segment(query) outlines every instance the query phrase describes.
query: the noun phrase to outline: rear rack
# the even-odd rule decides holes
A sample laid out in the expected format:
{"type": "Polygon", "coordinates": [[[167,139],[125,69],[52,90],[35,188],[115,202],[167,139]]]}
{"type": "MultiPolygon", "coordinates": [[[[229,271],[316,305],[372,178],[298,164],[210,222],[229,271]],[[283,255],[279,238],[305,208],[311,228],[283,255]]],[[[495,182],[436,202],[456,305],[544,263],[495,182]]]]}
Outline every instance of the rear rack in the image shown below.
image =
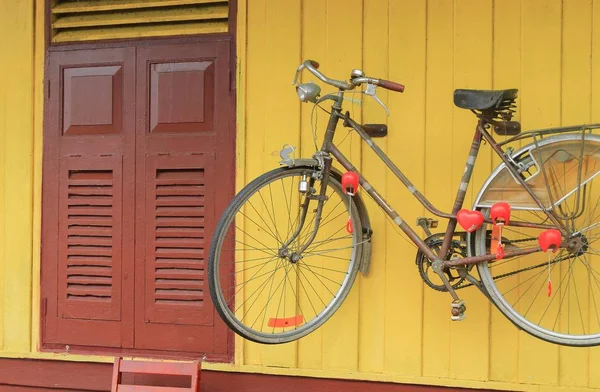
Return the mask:
{"type": "Polygon", "coordinates": [[[592,124],[585,124],[561,127],[551,128],[542,129],[523,132],[504,141],[498,143],[498,146],[502,146],[519,140],[530,138],[535,138],[537,137],[542,138],[547,135],[551,135],[571,132],[580,131],[583,133],[586,131],[591,134],[593,129],[600,129],[600,123],[594,123],[592,124]]]}

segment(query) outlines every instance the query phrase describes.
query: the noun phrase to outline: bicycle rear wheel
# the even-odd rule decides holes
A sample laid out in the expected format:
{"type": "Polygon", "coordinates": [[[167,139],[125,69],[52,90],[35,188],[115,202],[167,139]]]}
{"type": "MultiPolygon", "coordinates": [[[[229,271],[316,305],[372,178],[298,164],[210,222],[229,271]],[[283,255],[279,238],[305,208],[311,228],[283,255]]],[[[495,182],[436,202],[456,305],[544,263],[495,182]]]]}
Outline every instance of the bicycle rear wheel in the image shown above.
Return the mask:
{"type": "MultiPolygon", "coordinates": [[[[565,239],[574,245],[570,248],[562,248],[557,252],[549,255],[542,252],[478,264],[480,278],[491,300],[504,315],[520,328],[532,335],[544,340],[558,344],[572,346],[592,346],[600,344],[600,240],[600,139],[595,135],[580,135],[553,136],[541,143],[524,148],[524,152],[515,154],[522,168],[528,167],[530,171],[521,173],[547,208],[553,208],[560,217],[560,223],[570,232],[565,239]],[[550,279],[551,290],[547,287],[550,279]]],[[[542,210],[533,206],[533,199],[515,191],[516,182],[501,165],[484,187],[475,205],[488,218],[493,201],[506,201],[513,206],[512,222],[517,221],[550,225],[550,221],[542,210]]],[[[542,229],[505,226],[502,235],[506,250],[536,246],[542,229]]],[[[475,251],[477,255],[490,254],[491,232],[492,226],[484,224],[475,235],[475,251]]]]}
{"type": "Polygon", "coordinates": [[[285,343],[309,334],[320,326],[335,313],[349,293],[357,274],[362,246],[361,220],[353,201],[343,192],[339,180],[333,175],[329,177],[320,223],[314,239],[309,241],[316,223],[317,199],[321,186],[321,180],[312,179],[313,167],[275,169],[259,177],[246,186],[232,201],[221,217],[214,234],[208,260],[208,278],[211,297],[221,318],[237,334],[251,341],[268,344],[285,343]],[[346,229],[350,202],[354,231],[349,234],[346,229]],[[309,180],[309,193],[299,192],[299,182],[309,180]],[[303,220],[304,202],[312,194],[303,220]],[[301,253],[301,248],[308,240],[311,244],[301,253]]]}

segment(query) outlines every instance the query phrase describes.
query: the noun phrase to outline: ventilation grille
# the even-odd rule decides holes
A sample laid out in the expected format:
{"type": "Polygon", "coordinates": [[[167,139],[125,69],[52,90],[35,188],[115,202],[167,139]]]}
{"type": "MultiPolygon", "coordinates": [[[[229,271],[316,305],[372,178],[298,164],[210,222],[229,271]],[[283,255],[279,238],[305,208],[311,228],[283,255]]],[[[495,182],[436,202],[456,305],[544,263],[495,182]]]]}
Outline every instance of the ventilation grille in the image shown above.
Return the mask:
{"type": "Polygon", "coordinates": [[[209,33],[220,33],[227,32],[228,26],[228,1],[206,0],[58,0],[52,8],[52,16],[53,42],[65,42],[144,37],[209,33]]]}
{"type": "Polygon", "coordinates": [[[204,210],[205,206],[204,195],[205,186],[204,181],[204,169],[160,169],[156,171],[155,206],[155,304],[160,305],[203,305],[204,277],[204,249],[205,245],[204,226],[204,210]]]}
{"type": "Polygon", "coordinates": [[[67,299],[94,299],[102,301],[110,301],[112,288],[112,250],[113,194],[112,171],[73,171],[69,172],[68,190],[67,247],[67,299]]]}

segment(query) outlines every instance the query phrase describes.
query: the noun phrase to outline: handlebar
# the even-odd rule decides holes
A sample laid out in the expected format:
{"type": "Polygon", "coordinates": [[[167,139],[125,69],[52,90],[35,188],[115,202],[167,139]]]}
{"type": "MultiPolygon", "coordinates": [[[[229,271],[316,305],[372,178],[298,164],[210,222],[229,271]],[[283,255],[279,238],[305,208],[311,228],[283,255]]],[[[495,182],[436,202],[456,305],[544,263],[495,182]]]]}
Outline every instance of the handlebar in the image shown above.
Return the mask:
{"type": "Polygon", "coordinates": [[[305,68],[320,80],[325,83],[343,90],[351,90],[364,83],[372,84],[393,91],[402,93],[405,89],[404,85],[392,81],[381,79],[366,77],[358,77],[351,79],[349,83],[345,81],[337,80],[329,78],[319,71],[318,72],[319,63],[313,60],[306,60],[298,67],[293,84],[296,83],[300,72],[305,68]]]}

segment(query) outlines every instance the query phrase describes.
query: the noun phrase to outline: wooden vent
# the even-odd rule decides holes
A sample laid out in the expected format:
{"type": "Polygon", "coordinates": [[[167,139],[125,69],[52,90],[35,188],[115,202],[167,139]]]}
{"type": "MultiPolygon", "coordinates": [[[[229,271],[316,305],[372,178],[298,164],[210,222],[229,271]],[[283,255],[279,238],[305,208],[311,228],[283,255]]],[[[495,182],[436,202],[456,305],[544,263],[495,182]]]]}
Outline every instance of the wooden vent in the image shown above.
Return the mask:
{"type": "Polygon", "coordinates": [[[156,171],[155,208],[156,229],[155,234],[155,305],[203,305],[204,270],[205,227],[204,216],[205,203],[204,198],[204,169],[159,169],[156,171]]]}
{"type": "Polygon", "coordinates": [[[228,13],[229,7],[228,0],[70,0],[56,0],[52,8],[52,42],[65,42],[144,37],[212,33],[223,33],[228,31],[228,13]]]}
{"type": "Polygon", "coordinates": [[[112,171],[92,170],[86,171],[69,171],[67,219],[67,299],[93,299],[103,301],[111,300],[112,284],[112,220],[113,198],[112,171]]]}

